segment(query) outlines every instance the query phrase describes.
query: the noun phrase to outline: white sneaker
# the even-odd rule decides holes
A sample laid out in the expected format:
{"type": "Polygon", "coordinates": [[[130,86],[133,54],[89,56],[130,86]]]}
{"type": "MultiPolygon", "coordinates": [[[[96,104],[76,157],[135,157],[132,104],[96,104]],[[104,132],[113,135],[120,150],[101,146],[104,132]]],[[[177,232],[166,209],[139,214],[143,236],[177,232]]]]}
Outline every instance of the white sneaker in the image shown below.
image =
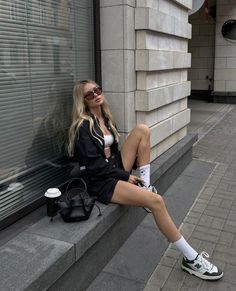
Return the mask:
{"type": "MultiPolygon", "coordinates": [[[[156,186],[150,185],[148,187],[144,186],[142,187],[145,188],[147,190],[156,194],[158,193],[156,188],[154,187],[156,186]]],[[[153,213],[152,212],[149,208],[145,207],[143,207],[144,210],[149,213],[153,213]]]]}
{"type": "Polygon", "coordinates": [[[223,277],[223,271],[211,263],[206,259],[210,257],[209,256],[206,252],[203,252],[197,256],[195,260],[191,261],[189,261],[184,258],[183,257],[182,265],[182,269],[202,279],[207,280],[218,280],[223,277]],[[205,259],[204,256],[206,257],[205,259]]]}

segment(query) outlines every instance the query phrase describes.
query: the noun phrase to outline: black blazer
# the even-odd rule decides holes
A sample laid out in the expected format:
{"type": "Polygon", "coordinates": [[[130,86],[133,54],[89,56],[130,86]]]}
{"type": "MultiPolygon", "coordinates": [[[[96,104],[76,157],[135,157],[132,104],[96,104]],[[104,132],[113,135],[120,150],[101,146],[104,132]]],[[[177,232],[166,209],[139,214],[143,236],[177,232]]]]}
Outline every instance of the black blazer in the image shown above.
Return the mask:
{"type": "MultiPolygon", "coordinates": [[[[86,175],[89,177],[106,178],[111,177],[120,180],[128,181],[130,173],[122,169],[116,167],[114,168],[110,160],[106,158],[104,151],[104,138],[101,142],[95,138],[91,133],[89,127],[89,121],[85,119],[79,129],[76,139],[75,144],[75,156],[79,163],[81,170],[85,170],[86,175]]],[[[111,154],[119,156],[118,144],[114,137],[114,142],[111,147],[111,154]]],[[[95,137],[97,132],[102,138],[103,134],[98,124],[98,119],[97,121],[93,115],[92,117],[94,122],[96,133],[94,131],[95,137]]],[[[108,130],[114,135],[108,123],[106,125],[108,130]]]]}

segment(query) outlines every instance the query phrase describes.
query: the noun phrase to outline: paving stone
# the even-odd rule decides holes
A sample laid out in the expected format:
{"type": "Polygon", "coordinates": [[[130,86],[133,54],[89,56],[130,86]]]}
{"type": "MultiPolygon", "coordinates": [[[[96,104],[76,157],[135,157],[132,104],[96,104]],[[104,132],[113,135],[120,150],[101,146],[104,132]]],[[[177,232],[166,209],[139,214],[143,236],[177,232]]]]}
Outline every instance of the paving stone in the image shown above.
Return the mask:
{"type": "MultiPolygon", "coordinates": [[[[220,205],[221,208],[227,209],[231,209],[233,201],[231,200],[223,200],[220,205]]],[[[235,220],[236,218],[236,211],[235,213],[235,220]]]]}
{"type": "MultiPolygon", "coordinates": [[[[217,251],[225,253],[236,257],[236,249],[223,244],[217,244],[216,248],[214,249],[217,251]]],[[[235,262],[236,264],[236,261],[235,262]]]]}
{"type": "Polygon", "coordinates": [[[195,225],[194,224],[184,223],[180,229],[181,233],[185,238],[186,239],[188,239],[191,235],[194,229],[195,229],[195,225]]]}
{"type": "Polygon", "coordinates": [[[195,239],[192,235],[188,241],[190,245],[198,251],[200,248],[201,243],[202,241],[200,239],[196,238],[195,239]]]}
{"type": "Polygon", "coordinates": [[[207,234],[219,237],[220,234],[218,230],[214,229],[211,228],[211,227],[199,225],[195,227],[195,231],[197,231],[207,234]]]}
{"type": "Polygon", "coordinates": [[[225,220],[220,218],[213,218],[213,220],[211,226],[214,230],[215,229],[222,230],[224,226],[225,222],[225,220]]]}
{"type": "Polygon", "coordinates": [[[227,192],[225,190],[225,192],[217,190],[215,194],[214,195],[215,198],[219,198],[223,199],[234,200],[235,196],[233,193],[227,192]]]}
{"type": "Polygon", "coordinates": [[[223,199],[214,197],[209,201],[208,205],[210,205],[214,206],[219,207],[219,206],[222,202],[222,200],[223,199]]]}
{"type": "MultiPolygon", "coordinates": [[[[155,270],[152,275],[148,283],[149,284],[152,286],[162,288],[169,276],[172,270],[172,268],[166,266],[160,265],[155,269],[155,270]]],[[[157,289],[152,289],[148,288],[150,289],[144,289],[145,291],[150,290],[155,290],[157,289]]]]}
{"type": "Polygon", "coordinates": [[[211,226],[212,222],[214,218],[210,216],[203,214],[200,219],[198,223],[198,225],[203,226],[207,226],[207,227],[211,226]]]}
{"type": "Polygon", "coordinates": [[[220,209],[215,207],[211,205],[208,205],[205,210],[204,213],[205,214],[209,216],[217,217],[218,218],[227,218],[228,214],[228,211],[224,209],[220,209]]]}
{"type": "Polygon", "coordinates": [[[236,285],[231,283],[225,282],[222,280],[214,282],[206,282],[206,281],[202,284],[201,289],[202,290],[223,291],[227,290],[228,291],[235,291],[236,289],[236,285]]]}
{"type": "Polygon", "coordinates": [[[202,280],[199,280],[199,278],[187,274],[185,278],[181,287],[181,291],[202,290],[201,288],[200,288],[203,282],[202,280]]]}
{"type": "Polygon", "coordinates": [[[165,257],[164,255],[160,262],[161,265],[168,267],[173,268],[177,262],[177,259],[173,258],[174,257],[169,257],[167,254],[165,257]]]}
{"type": "Polygon", "coordinates": [[[200,252],[204,251],[208,253],[211,258],[213,254],[216,246],[216,244],[212,242],[202,241],[200,247],[200,252]]]}
{"type": "Polygon", "coordinates": [[[234,210],[230,210],[228,218],[229,220],[236,221],[236,211],[234,210]]]}
{"type": "Polygon", "coordinates": [[[219,244],[223,244],[229,246],[231,246],[235,236],[234,234],[228,232],[222,231],[219,238],[218,242],[219,244]]]}
{"type": "Polygon", "coordinates": [[[203,213],[194,211],[193,207],[189,213],[188,212],[188,217],[199,219],[201,219],[199,218],[203,215],[201,214],[203,213]]]}
{"type": "Polygon", "coordinates": [[[224,276],[223,280],[227,282],[232,283],[236,285],[236,261],[234,265],[226,263],[224,270],[224,276]]]}
{"type": "Polygon", "coordinates": [[[227,232],[231,232],[235,234],[236,234],[236,221],[227,220],[223,228],[223,230],[227,232]]]}
{"type": "Polygon", "coordinates": [[[195,230],[192,235],[193,238],[196,238],[202,241],[207,241],[214,242],[218,241],[218,236],[210,234],[207,234],[207,233],[195,230]]]}
{"type": "Polygon", "coordinates": [[[206,207],[206,205],[205,204],[196,202],[193,207],[192,210],[196,212],[203,213],[206,207]]]}
{"type": "Polygon", "coordinates": [[[188,216],[184,219],[184,222],[191,224],[194,224],[192,225],[197,224],[198,224],[199,219],[196,218],[192,218],[188,216]]]}
{"type": "Polygon", "coordinates": [[[236,235],[234,233],[234,238],[232,243],[232,247],[235,248],[236,248],[236,235]]]}
{"type": "Polygon", "coordinates": [[[170,249],[169,247],[165,254],[166,255],[169,257],[171,257],[177,260],[180,256],[181,254],[179,251],[171,247],[170,249]]]}
{"type": "Polygon", "coordinates": [[[186,276],[186,272],[185,272],[180,268],[173,268],[171,272],[168,278],[168,279],[164,285],[163,289],[161,290],[168,290],[168,287],[171,290],[181,290],[181,287],[183,283],[186,276]]]}

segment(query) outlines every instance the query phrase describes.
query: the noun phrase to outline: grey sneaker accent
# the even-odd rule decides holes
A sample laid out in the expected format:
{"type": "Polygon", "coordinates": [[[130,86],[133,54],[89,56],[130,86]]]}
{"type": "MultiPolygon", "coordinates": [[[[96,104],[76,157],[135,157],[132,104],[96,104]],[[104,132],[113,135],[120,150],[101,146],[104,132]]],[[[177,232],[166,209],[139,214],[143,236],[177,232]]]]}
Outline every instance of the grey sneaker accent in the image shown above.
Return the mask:
{"type": "Polygon", "coordinates": [[[187,261],[187,259],[183,258],[182,265],[182,269],[193,275],[205,280],[218,280],[223,277],[223,271],[208,261],[206,258],[210,258],[209,257],[208,253],[204,252],[201,252],[196,258],[195,260],[191,261],[187,261]]]}

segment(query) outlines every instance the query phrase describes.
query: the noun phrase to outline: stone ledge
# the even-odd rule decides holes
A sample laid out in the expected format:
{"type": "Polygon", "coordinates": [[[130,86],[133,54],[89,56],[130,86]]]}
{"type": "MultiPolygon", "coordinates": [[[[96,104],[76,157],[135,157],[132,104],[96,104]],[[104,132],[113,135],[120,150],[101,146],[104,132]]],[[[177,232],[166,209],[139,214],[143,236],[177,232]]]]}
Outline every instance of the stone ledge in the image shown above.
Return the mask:
{"type": "Polygon", "coordinates": [[[136,55],[135,66],[136,71],[150,71],[165,70],[176,69],[189,68],[191,65],[191,54],[182,52],[170,51],[145,50],[136,50],[136,55]]]}
{"type": "MultiPolygon", "coordinates": [[[[132,207],[126,207],[112,204],[107,206],[100,204],[103,215],[102,217],[97,217],[98,213],[95,208],[89,220],[84,222],[65,224],[59,216],[55,218],[52,223],[48,217],[42,218],[36,223],[9,241],[0,248],[0,265],[2,271],[0,275],[0,291],[14,290],[18,291],[25,290],[85,290],[90,283],[102,269],[140,222],[146,215],[142,208],[132,207]]],[[[162,155],[152,162],[151,179],[152,183],[158,183],[157,187],[163,194],[179,174],[191,160],[191,152],[192,146],[196,140],[197,135],[191,134],[185,137],[162,155]]]]}
{"type": "Polygon", "coordinates": [[[139,111],[143,111],[147,112],[168,104],[174,102],[178,100],[186,97],[190,95],[190,91],[191,83],[190,81],[185,81],[187,82],[183,82],[151,90],[140,90],[136,91],[135,100],[135,110],[139,111]]]}
{"type": "Polygon", "coordinates": [[[187,125],[190,121],[190,109],[188,108],[184,110],[162,121],[151,127],[151,147],[152,147],[158,144],[167,138],[174,133],[187,125]]]}
{"type": "Polygon", "coordinates": [[[150,30],[164,33],[184,38],[189,39],[191,39],[191,29],[192,25],[187,22],[180,21],[174,17],[173,17],[162,12],[155,10],[157,9],[139,7],[135,9],[135,29],[138,30],[150,30]]]}

